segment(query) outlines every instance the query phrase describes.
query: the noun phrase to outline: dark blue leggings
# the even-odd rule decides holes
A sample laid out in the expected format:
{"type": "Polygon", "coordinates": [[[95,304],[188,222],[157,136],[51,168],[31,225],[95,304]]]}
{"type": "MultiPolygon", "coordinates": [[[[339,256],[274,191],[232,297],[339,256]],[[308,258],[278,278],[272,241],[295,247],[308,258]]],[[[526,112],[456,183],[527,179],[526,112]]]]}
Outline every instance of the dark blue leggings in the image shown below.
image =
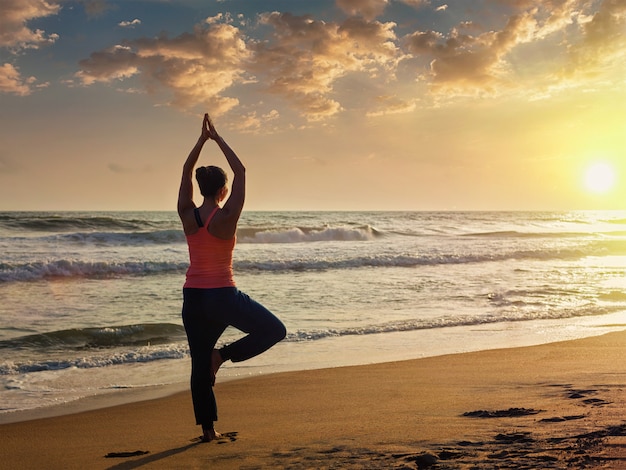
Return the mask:
{"type": "Polygon", "coordinates": [[[184,288],[182,316],[189,344],[192,363],[191,388],[196,424],[210,427],[217,418],[217,406],[211,381],[211,358],[212,352],[219,338],[228,326],[233,326],[248,335],[220,349],[223,359],[238,362],[246,360],[264,352],[286,336],[286,330],[282,322],[267,309],[244,293],[233,287],[209,289],[184,288]]]}

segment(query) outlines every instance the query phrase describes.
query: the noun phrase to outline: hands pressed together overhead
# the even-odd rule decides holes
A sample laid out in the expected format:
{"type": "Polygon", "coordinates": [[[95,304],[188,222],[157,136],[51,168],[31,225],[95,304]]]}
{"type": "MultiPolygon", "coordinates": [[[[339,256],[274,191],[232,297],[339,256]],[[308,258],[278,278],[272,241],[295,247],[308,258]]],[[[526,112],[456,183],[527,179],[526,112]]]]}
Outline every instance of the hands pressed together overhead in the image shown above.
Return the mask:
{"type": "Polygon", "coordinates": [[[205,141],[209,139],[218,140],[219,136],[209,115],[205,113],[203,121],[202,128],[201,138],[205,141]]]}

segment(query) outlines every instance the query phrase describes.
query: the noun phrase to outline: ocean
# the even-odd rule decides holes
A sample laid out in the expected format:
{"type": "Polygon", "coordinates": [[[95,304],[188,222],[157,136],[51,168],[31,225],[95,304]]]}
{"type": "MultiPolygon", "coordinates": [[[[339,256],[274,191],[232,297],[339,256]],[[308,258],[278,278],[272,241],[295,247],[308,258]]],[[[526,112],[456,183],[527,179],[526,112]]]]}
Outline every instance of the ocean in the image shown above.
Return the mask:
{"type": "MultiPolygon", "coordinates": [[[[361,212],[244,212],[240,221],[234,266],[237,286],[274,312],[287,325],[288,337],[265,354],[244,363],[223,365],[217,381],[282,371],[364,364],[478,350],[554,342],[626,329],[626,212],[361,212]]],[[[191,365],[181,317],[182,289],[189,254],[176,212],[0,212],[0,423],[19,412],[75,402],[82,398],[170,386],[187,387],[191,365]]],[[[221,343],[240,337],[239,331],[227,329],[221,343]]]]}

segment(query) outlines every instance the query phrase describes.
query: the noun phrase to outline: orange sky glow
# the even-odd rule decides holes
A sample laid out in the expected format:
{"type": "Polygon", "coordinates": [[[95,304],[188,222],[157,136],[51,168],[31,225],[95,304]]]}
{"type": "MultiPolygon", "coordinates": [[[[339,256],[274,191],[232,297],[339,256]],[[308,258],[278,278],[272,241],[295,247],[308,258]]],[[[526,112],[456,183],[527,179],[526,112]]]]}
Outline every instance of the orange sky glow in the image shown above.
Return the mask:
{"type": "MultiPolygon", "coordinates": [[[[141,1],[2,0],[0,14],[0,210],[174,210],[182,163],[198,136],[203,112],[210,112],[218,130],[244,161],[248,170],[247,210],[541,210],[624,209],[626,188],[626,2],[620,0],[471,0],[467,1],[399,0],[270,1],[266,2],[184,0],[179,2],[141,1]],[[609,185],[589,186],[589,169],[600,162],[610,168],[609,185]]],[[[216,146],[209,141],[199,163],[227,165],[216,146]]]]}

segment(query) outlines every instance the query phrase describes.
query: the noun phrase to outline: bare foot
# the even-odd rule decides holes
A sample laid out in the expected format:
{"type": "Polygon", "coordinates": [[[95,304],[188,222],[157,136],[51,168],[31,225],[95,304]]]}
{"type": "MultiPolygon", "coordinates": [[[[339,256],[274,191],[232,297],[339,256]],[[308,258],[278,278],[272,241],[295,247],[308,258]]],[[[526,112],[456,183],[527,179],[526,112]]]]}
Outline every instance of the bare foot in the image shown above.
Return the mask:
{"type": "Polygon", "coordinates": [[[212,385],[215,385],[216,375],[220,367],[223,363],[224,362],[220,353],[218,349],[213,349],[212,353],[211,362],[211,375],[212,385]]]}
{"type": "Polygon", "coordinates": [[[203,430],[202,442],[208,442],[221,438],[222,436],[223,435],[218,432],[217,432],[213,429],[207,429],[203,430]]]}

